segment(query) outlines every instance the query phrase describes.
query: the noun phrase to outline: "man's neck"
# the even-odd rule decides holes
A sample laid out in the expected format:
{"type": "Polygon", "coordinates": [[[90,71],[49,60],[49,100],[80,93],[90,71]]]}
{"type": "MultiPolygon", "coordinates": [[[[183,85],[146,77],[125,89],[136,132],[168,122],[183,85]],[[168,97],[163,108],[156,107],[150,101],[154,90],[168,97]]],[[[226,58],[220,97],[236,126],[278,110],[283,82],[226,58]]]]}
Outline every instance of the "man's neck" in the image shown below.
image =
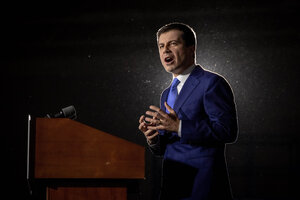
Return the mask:
{"type": "Polygon", "coordinates": [[[194,63],[190,64],[192,65],[187,65],[187,67],[183,68],[180,72],[176,73],[172,73],[173,77],[177,77],[178,75],[182,75],[190,73],[190,70],[187,69],[189,69],[193,66],[197,65],[194,63]]]}

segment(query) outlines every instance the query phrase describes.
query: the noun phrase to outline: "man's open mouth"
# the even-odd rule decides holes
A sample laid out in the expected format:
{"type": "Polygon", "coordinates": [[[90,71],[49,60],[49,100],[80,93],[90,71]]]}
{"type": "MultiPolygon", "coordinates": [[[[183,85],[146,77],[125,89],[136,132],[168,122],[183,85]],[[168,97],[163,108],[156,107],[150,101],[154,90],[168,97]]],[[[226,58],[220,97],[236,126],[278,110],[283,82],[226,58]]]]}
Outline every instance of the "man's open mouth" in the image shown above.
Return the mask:
{"type": "Polygon", "coordinates": [[[172,62],[174,59],[173,57],[166,57],[164,60],[167,64],[172,62]]]}

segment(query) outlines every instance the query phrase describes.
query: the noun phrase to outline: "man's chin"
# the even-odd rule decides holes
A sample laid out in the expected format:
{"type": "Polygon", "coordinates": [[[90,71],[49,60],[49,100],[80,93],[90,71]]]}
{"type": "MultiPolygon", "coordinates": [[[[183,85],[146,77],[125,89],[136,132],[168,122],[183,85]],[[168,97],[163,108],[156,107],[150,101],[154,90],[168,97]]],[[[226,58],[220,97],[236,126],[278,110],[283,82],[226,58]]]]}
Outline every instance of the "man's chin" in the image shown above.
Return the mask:
{"type": "Polygon", "coordinates": [[[166,71],[170,73],[174,73],[175,70],[176,72],[176,67],[173,65],[165,65],[164,67],[166,71]]]}

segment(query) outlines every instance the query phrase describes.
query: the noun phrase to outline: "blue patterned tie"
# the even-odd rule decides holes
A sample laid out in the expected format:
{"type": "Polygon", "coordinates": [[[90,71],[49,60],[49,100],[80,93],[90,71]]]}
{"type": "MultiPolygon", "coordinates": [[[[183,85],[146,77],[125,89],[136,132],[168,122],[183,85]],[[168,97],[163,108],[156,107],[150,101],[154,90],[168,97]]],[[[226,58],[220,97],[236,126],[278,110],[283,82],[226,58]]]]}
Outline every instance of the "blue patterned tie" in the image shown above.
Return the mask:
{"type": "MultiPolygon", "coordinates": [[[[168,96],[167,103],[172,109],[174,105],[177,97],[178,96],[177,85],[181,82],[176,78],[175,78],[172,83],[168,96]]],[[[170,111],[166,110],[167,113],[170,113],[168,112],[170,111]]]]}

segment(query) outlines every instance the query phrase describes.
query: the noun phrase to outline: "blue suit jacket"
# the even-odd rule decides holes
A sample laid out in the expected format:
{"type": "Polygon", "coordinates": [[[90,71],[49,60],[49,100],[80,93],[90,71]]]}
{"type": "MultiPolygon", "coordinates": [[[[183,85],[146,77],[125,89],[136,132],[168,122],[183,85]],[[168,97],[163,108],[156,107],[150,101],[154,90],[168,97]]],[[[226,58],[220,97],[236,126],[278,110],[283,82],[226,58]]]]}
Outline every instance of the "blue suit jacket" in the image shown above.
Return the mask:
{"type": "MultiPolygon", "coordinates": [[[[231,88],[228,83],[222,76],[203,69],[200,66],[196,66],[189,76],[177,98],[173,108],[182,122],[181,137],[176,133],[172,133],[164,131],[159,131],[160,143],[151,149],[156,154],[163,155],[164,161],[163,173],[162,196],[163,199],[195,199],[199,200],[210,199],[232,199],[224,153],[226,143],[231,143],[235,141],[237,137],[237,119],[234,98],[231,88]],[[173,178],[181,174],[184,180],[178,180],[173,178]],[[187,190],[183,189],[185,185],[189,185],[187,190]],[[180,190],[184,190],[184,194],[180,194],[180,190]],[[180,186],[176,189],[179,184],[180,186]]],[[[168,88],[162,93],[161,100],[161,109],[166,110],[164,103],[167,99],[170,88],[168,88]]]]}

